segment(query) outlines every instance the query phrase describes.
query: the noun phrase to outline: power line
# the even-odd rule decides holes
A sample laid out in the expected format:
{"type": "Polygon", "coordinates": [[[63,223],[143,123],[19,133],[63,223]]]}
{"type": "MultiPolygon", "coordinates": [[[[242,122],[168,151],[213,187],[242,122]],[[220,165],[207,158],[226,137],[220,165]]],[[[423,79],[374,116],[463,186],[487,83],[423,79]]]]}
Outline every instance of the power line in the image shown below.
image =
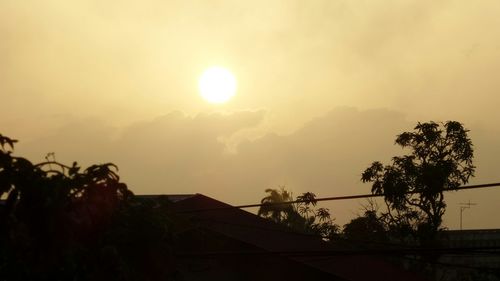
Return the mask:
{"type": "MultiPolygon", "coordinates": [[[[280,256],[288,258],[309,258],[320,257],[321,260],[331,259],[332,257],[353,255],[398,257],[421,263],[433,264],[441,266],[496,272],[500,270],[500,268],[496,268],[480,266],[468,265],[457,263],[449,263],[424,259],[408,256],[409,255],[433,255],[437,254],[443,257],[449,256],[466,257],[488,257],[500,255],[500,247],[448,247],[426,248],[401,244],[383,242],[360,240],[336,236],[335,238],[341,241],[354,244],[362,249],[348,249],[342,248],[338,249],[318,250],[286,251],[238,251],[186,252],[177,254],[178,257],[203,258],[213,258],[223,256],[280,256]],[[395,247],[390,249],[368,248],[365,244],[378,244],[381,246],[390,246],[395,247]]],[[[326,238],[322,235],[296,232],[290,230],[270,228],[244,224],[227,222],[210,219],[201,219],[204,221],[254,229],[258,229],[267,231],[287,233],[297,235],[302,235],[320,238],[326,238]]]]}
{"type": "MultiPolygon", "coordinates": [[[[368,198],[381,197],[385,196],[385,194],[361,194],[359,195],[353,195],[341,196],[327,197],[317,198],[313,200],[297,200],[284,202],[262,203],[241,205],[210,208],[204,208],[192,210],[180,211],[175,213],[192,213],[206,211],[211,211],[231,209],[242,209],[259,207],[264,206],[275,206],[291,204],[316,202],[325,201],[347,200],[368,198]]],[[[459,187],[455,189],[445,190],[443,191],[455,191],[464,190],[485,188],[492,187],[500,187],[500,182],[498,183],[491,183],[485,184],[471,185],[459,187]]],[[[414,191],[405,193],[406,194],[417,194],[418,192],[414,191]]]]}
{"type": "MultiPolygon", "coordinates": [[[[410,245],[402,243],[397,243],[386,241],[365,240],[349,238],[336,235],[337,236],[329,236],[313,233],[307,233],[295,231],[291,229],[279,228],[274,228],[238,223],[229,222],[213,219],[199,219],[195,221],[202,221],[210,223],[220,224],[251,229],[290,234],[294,235],[312,237],[322,239],[330,239],[331,242],[345,242],[358,247],[362,247],[366,250],[375,250],[381,248],[367,248],[366,244],[369,244],[387,247],[393,247],[387,250],[392,250],[405,249],[409,250],[430,249],[417,245],[410,245]]],[[[466,249],[468,253],[475,255],[500,255],[500,246],[477,246],[473,247],[438,247],[439,250],[454,250],[458,251],[466,249]],[[489,250],[496,250],[492,252],[489,250]]],[[[454,253],[460,255],[459,251],[454,253]]]]}
{"type": "Polygon", "coordinates": [[[344,242],[353,244],[356,243],[355,245],[371,244],[383,246],[398,247],[412,247],[414,248],[419,246],[408,245],[388,242],[371,240],[367,240],[355,239],[343,237],[337,235],[332,237],[315,233],[307,233],[303,232],[295,231],[291,229],[281,228],[280,229],[276,228],[263,227],[261,226],[230,222],[213,219],[208,219],[204,218],[202,219],[198,219],[195,221],[204,221],[210,223],[220,224],[232,226],[272,232],[284,233],[294,235],[301,236],[312,237],[320,239],[327,239],[336,242],[344,242]]]}
{"type": "MultiPolygon", "coordinates": [[[[344,256],[376,256],[397,257],[421,263],[432,264],[440,266],[469,269],[470,270],[479,270],[491,272],[499,272],[500,268],[480,266],[476,266],[468,264],[454,263],[427,260],[425,259],[412,257],[407,255],[422,254],[422,252],[411,249],[411,251],[407,251],[407,249],[400,249],[396,250],[392,249],[393,250],[331,250],[309,251],[264,251],[260,250],[256,251],[214,251],[192,252],[180,252],[175,254],[176,257],[183,258],[188,258],[211,259],[219,257],[243,257],[250,256],[263,257],[261,256],[269,257],[302,258],[307,258],[306,262],[309,261],[313,262],[317,260],[328,260],[335,257],[344,256]]],[[[430,249],[422,249],[426,250],[423,254],[436,254],[447,255],[447,252],[442,250],[454,250],[453,252],[457,255],[459,248],[453,249],[438,249],[442,251],[435,252],[430,249]]],[[[468,251],[458,255],[463,256],[467,256],[468,251]]],[[[498,251],[499,247],[493,247],[498,251]]],[[[499,252],[493,253],[491,254],[500,254],[499,252]]],[[[475,250],[475,248],[466,248],[469,249],[475,250]]]]}
{"type": "Polygon", "coordinates": [[[190,252],[178,253],[179,256],[219,256],[258,255],[283,255],[293,257],[325,256],[362,255],[397,255],[420,254],[426,255],[427,254],[451,254],[472,253],[479,250],[490,250],[492,254],[499,254],[500,247],[447,247],[443,248],[411,248],[389,249],[363,249],[357,250],[349,249],[345,250],[341,249],[321,250],[282,251],[267,251],[263,250],[249,251],[216,251],[190,252]]]}

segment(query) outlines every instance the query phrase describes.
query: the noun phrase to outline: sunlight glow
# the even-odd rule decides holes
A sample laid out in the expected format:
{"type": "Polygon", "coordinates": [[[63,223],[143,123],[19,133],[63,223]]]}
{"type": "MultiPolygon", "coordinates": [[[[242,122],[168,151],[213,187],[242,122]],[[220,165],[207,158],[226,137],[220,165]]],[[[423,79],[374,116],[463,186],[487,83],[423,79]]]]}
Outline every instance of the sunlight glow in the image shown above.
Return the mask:
{"type": "Polygon", "coordinates": [[[204,71],[199,80],[199,88],[201,96],[207,101],[211,103],[223,103],[229,100],[236,92],[236,79],[234,75],[227,69],[222,67],[215,66],[208,69],[204,71]]]}

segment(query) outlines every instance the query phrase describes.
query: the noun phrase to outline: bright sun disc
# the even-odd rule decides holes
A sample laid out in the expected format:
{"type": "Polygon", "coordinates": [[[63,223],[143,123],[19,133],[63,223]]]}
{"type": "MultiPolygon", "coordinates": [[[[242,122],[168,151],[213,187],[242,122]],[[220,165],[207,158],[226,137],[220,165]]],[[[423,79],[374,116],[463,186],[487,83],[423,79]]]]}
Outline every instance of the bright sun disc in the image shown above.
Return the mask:
{"type": "Polygon", "coordinates": [[[214,103],[222,103],[228,101],[231,97],[235,95],[236,89],[236,80],[233,74],[228,70],[224,68],[220,67],[212,67],[204,71],[199,80],[199,87],[200,93],[203,98],[209,102],[214,103]]]}

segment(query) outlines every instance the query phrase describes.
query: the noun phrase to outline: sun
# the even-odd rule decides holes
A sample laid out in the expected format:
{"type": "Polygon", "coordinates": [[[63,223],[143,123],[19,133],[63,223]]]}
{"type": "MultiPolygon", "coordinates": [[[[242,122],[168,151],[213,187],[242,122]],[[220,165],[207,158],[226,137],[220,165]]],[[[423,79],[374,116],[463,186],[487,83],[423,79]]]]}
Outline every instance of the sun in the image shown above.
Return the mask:
{"type": "Polygon", "coordinates": [[[218,103],[218,104],[226,102],[235,95],[237,85],[235,76],[227,69],[219,66],[215,66],[209,68],[203,72],[199,79],[199,90],[202,97],[207,101],[211,103],[218,103]]]}

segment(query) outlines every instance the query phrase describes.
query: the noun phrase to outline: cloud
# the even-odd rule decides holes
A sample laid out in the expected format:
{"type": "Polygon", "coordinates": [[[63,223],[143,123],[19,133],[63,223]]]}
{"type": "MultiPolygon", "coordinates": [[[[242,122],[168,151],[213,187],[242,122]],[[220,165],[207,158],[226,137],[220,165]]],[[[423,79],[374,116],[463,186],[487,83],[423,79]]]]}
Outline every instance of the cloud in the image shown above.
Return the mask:
{"type": "Polygon", "coordinates": [[[150,119],[167,111],[178,109],[194,114],[204,110],[206,105],[197,97],[196,80],[202,69],[212,64],[226,64],[238,76],[239,94],[226,108],[231,110],[266,107],[273,113],[273,125],[284,130],[293,130],[307,120],[326,112],[334,105],[345,105],[367,108],[383,107],[403,111],[412,117],[445,118],[450,114],[472,121],[482,120],[494,127],[495,123],[478,114],[486,108],[496,121],[500,118],[495,106],[498,102],[499,40],[495,30],[500,24],[500,1],[414,1],[364,2],[319,0],[310,2],[270,1],[254,1],[246,3],[225,0],[208,3],[201,1],[118,1],[75,1],[47,0],[42,3],[6,0],[0,2],[0,63],[0,116],[5,120],[22,113],[31,121],[46,113],[73,114],[80,117],[93,116],[121,125],[139,119],[150,119]]]}
{"type": "Polygon", "coordinates": [[[111,126],[101,119],[81,119],[75,118],[67,121],[57,131],[27,142],[21,142],[16,151],[36,161],[41,161],[47,152],[55,152],[58,160],[70,163],[75,160],[84,165],[99,163],[112,162],[118,165],[123,178],[136,193],[177,193],[186,192],[193,193],[200,189],[213,186],[208,182],[201,186],[192,184],[200,182],[200,176],[203,172],[224,159],[227,153],[224,138],[229,138],[236,133],[256,126],[261,123],[265,115],[265,111],[241,111],[224,114],[220,113],[204,114],[190,116],[178,111],[161,116],[152,120],[140,122],[121,128],[111,126]]]}
{"type": "MultiPolygon", "coordinates": [[[[210,3],[199,1],[83,1],[48,0],[44,2],[5,0],[0,2],[0,127],[2,132],[20,138],[19,153],[41,161],[47,152],[56,152],[57,159],[64,162],[76,160],[85,165],[110,161],[118,164],[123,178],[136,193],[168,193],[201,192],[235,204],[259,201],[265,188],[285,184],[297,193],[308,190],[323,195],[365,193],[370,187],[359,183],[359,173],[374,160],[388,161],[392,156],[403,152],[392,144],[396,134],[412,128],[417,120],[458,120],[466,123],[476,144],[477,182],[498,179],[495,159],[500,158],[497,103],[500,84],[500,43],[498,35],[500,1],[390,1],[386,3],[324,0],[292,3],[286,0],[248,2],[244,5],[227,0],[210,3]],[[238,95],[222,108],[234,112],[227,114],[196,114],[211,108],[197,97],[196,76],[210,64],[228,65],[238,77],[238,95]],[[263,108],[268,111],[237,111],[242,108],[263,108]],[[339,105],[349,105],[357,108],[331,108],[339,105]],[[179,108],[188,114],[177,112],[162,114],[179,108]]],[[[338,217],[348,217],[357,204],[350,202],[335,208],[338,217]]],[[[482,206],[491,206],[491,197],[478,196],[477,214],[486,214],[482,206]]]]}
{"type": "Polygon", "coordinates": [[[203,178],[203,173],[223,160],[225,156],[226,144],[219,139],[226,136],[230,136],[241,130],[257,126],[264,117],[265,111],[241,111],[230,114],[200,114],[193,117],[187,116],[179,112],[174,112],[151,121],[138,123],[125,129],[122,135],[113,147],[115,160],[123,167],[123,173],[130,173],[127,177],[131,182],[132,186],[137,186],[137,192],[160,193],[192,193],[214,188],[210,181],[203,178]]]}
{"type": "Polygon", "coordinates": [[[21,142],[20,152],[39,159],[47,152],[56,152],[59,161],[69,162],[76,160],[85,165],[102,162],[114,162],[119,166],[122,177],[136,193],[203,193],[235,204],[260,201],[264,189],[284,184],[295,192],[312,191],[321,195],[362,193],[368,191],[359,187],[359,173],[373,160],[386,158],[395,152],[392,144],[395,134],[410,127],[403,114],[387,110],[360,111],[353,108],[339,108],[309,122],[297,131],[287,135],[267,134],[260,139],[243,141],[237,145],[235,153],[227,153],[225,144],[221,137],[229,136],[260,124],[265,116],[263,111],[245,111],[228,114],[203,114],[188,116],[180,112],[174,112],[148,121],[138,122],[121,130],[108,126],[100,120],[71,120],[56,133],[25,144],[21,142]]]}
{"type": "MultiPolygon", "coordinates": [[[[285,185],[297,195],[308,190],[320,196],[328,196],[369,193],[370,186],[359,181],[361,172],[373,161],[378,160],[388,164],[392,156],[403,154],[404,150],[394,145],[395,136],[401,132],[411,130],[417,121],[408,120],[405,114],[387,109],[365,110],[344,107],[332,110],[322,116],[312,119],[296,131],[284,135],[269,133],[258,139],[240,141],[231,154],[227,152],[227,140],[241,132],[257,127],[266,117],[266,111],[241,111],[227,114],[215,113],[190,116],[180,112],[172,112],[154,119],[140,122],[121,128],[112,127],[97,119],[70,120],[56,132],[48,136],[20,144],[17,152],[32,159],[42,159],[46,152],[55,152],[58,160],[69,163],[75,159],[85,166],[94,163],[113,162],[119,166],[121,177],[136,194],[148,194],[202,193],[233,204],[256,203],[264,196],[264,189],[285,185]]],[[[469,128],[476,148],[478,177],[475,182],[481,183],[498,180],[495,161],[500,157],[498,136],[479,126],[465,126],[469,128]]],[[[450,210],[446,219],[453,226],[453,206],[468,198],[481,202],[483,209],[475,208],[475,222],[478,227],[487,227],[488,223],[479,217],[496,205],[492,198],[497,198],[498,192],[488,193],[488,197],[481,196],[481,192],[448,194],[450,210]]],[[[342,224],[359,210],[359,202],[344,201],[326,204],[342,224]]]]}
{"type": "Polygon", "coordinates": [[[55,152],[60,161],[69,162],[76,160],[85,165],[101,162],[115,162],[119,167],[123,177],[137,193],[170,193],[201,192],[234,202],[257,201],[265,188],[286,184],[297,191],[311,190],[323,194],[357,192],[350,187],[357,184],[360,170],[373,159],[383,157],[385,151],[393,151],[392,142],[395,134],[411,126],[402,113],[386,110],[374,110],[362,111],[352,108],[338,108],[305,124],[298,130],[286,135],[268,133],[258,139],[242,141],[235,146],[233,153],[228,153],[227,146],[231,136],[259,126],[265,118],[265,111],[242,111],[226,114],[217,113],[188,116],[181,112],[172,112],[154,119],[140,122],[121,128],[114,127],[99,119],[73,119],[63,116],[67,122],[54,132],[31,141],[20,143],[18,151],[38,161],[48,152],[55,152]]]}

